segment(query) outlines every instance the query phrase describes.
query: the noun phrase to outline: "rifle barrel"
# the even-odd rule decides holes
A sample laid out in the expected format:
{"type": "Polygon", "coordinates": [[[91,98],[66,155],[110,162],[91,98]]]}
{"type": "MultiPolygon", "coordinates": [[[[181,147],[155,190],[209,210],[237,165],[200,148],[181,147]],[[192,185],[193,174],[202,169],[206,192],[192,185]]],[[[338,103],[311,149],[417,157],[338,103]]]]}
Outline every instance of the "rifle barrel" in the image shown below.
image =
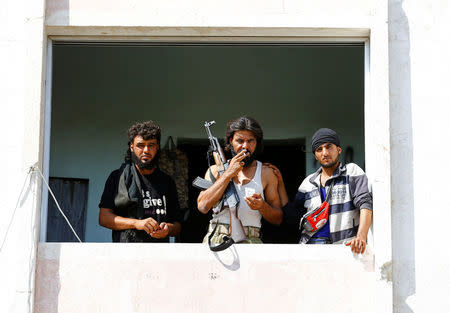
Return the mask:
{"type": "Polygon", "coordinates": [[[216,121],[212,121],[208,122],[206,121],[204,126],[205,126],[206,131],[209,139],[211,140],[215,137],[213,137],[211,132],[210,127],[211,126],[216,123],[214,122],[216,121]]]}

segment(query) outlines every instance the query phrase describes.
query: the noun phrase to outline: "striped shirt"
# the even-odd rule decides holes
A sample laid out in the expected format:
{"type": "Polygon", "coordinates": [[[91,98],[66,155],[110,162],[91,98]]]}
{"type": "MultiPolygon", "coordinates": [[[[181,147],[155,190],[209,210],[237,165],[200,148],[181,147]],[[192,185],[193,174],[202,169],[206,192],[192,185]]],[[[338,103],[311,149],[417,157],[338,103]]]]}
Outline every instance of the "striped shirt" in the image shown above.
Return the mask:
{"type": "MultiPolygon", "coordinates": [[[[360,209],[368,209],[372,210],[372,196],[369,191],[368,186],[368,180],[363,170],[354,163],[350,163],[345,165],[340,165],[335,171],[332,176],[325,184],[325,189],[328,194],[330,186],[333,179],[334,183],[329,200],[330,205],[329,216],[330,238],[333,243],[342,243],[348,239],[356,236],[358,230],[360,214],[360,209]]],[[[299,188],[294,201],[287,204],[283,209],[286,222],[299,224],[301,216],[319,207],[322,203],[320,192],[320,175],[322,170],[320,167],[316,172],[305,178],[299,188]]],[[[300,239],[300,243],[306,243],[315,233],[302,229],[300,239]]]]}

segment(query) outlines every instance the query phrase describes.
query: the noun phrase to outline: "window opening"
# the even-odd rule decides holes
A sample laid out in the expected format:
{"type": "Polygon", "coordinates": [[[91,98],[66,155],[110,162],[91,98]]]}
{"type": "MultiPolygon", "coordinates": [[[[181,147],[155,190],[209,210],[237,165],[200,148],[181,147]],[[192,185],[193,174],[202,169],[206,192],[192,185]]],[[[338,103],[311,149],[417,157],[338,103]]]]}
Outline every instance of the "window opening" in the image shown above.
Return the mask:
{"type": "MultiPolygon", "coordinates": [[[[261,161],[270,161],[281,168],[291,200],[304,177],[315,169],[314,161],[308,153],[308,140],[314,129],[326,126],[343,112],[348,116],[338,122],[347,125],[351,119],[351,131],[344,127],[346,146],[352,146],[352,157],[360,166],[364,167],[364,136],[359,134],[364,132],[364,43],[255,43],[186,44],[174,43],[113,43],[55,42],[53,48],[52,114],[51,153],[50,175],[62,176],[71,175],[90,162],[117,164],[125,151],[125,130],[136,120],[153,119],[161,124],[164,136],[173,136],[178,142],[178,148],[197,157],[189,158],[189,209],[184,215],[184,225],[178,240],[182,242],[202,242],[210,216],[202,214],[195,209],[198,192],[190,187],[193,177],[204,175],[207,165],[205,157],[208,146],[202,127],[204,120],[223,116],[226,108],[234,105],[233,100],[238,100],[249,105],[234,106],[222,122],[241,115],[251,115],[261,122],[265,135],[280,132],[279,139],[265,138],[265,152],[261,161]],[[306,57],[296,55],[294,50],[299,48],[316,49],[311,55],[334,49],[321,63],[308,67],[307,61],[301,67],[294,61],[306,57]],[[251,82],[234,66],[232,76],[228,76],[226,71],[233,63],[220,67],[230,55],[234,55],[236,62],[252,63],[257,72],[251,82]],[[145,62],[153,64],[136,76],[137,69],[129,64],[140,57],[141,49],[156,49],[160,56],[144,58],[139,67],[146,67],[145,62]],[[340,58],[350,51],[344,49],[357,49],[357,69],[339,67],[340,58]],[[86,148],[84,141],[97,142],[101,145],[92,152],[73,159],[63,152],[76,146],[80,154],[86,148]],[[224,48],[221,62],[211,63],[203,58],[195,59],[192,48],[200,54],[224,48]],[[288,96],[286,91],[293,92],[300,99],[291,102],[289,110],[284,117],[277,116],[288,96]],[[259,95],[272,87],[272,106],[259,103],[262,99],[259,95]],[[291,64],[286,64],[280,71],[280,61],[288,50],[293,51],[290,57],[291,64]],[[350,101],[344,101],[352,90],[345,90],[346,85],[355,86],[357,95],[350,101]],[[191,111],[197,112],[196,129],[187,122],[191,111]],[[203,69],[212,68],[211,75],[197,74],[193,71],[197,68],[203,69]],[[147,114],[129,114],[130,105],[147,114]],[[97,117],[95,130],[90,128],[89,120],[92,116],[97,117]],[[196,138],[183,137],[187,125],[188,132],[197,133],[196,138]],[[309,129],[296,126],[308,123],[315,125],[309,129]],[[66,139],[73,140],[81,145],[68,145],[66,139]],[[321,112],[327,112],[325,120],[317,118],[321,112]],[[340,95],[327,100],[326,95],[336,93],[340,95]],[[185,101],[178,108],[173,99],[185,101]],[[186,63],[177,62],[185,53],[186,63]],[[208,88],[216,88],[215,93],[207,94],[208,88]],[[171,117],[164,121],[160,121],[162,115],[171,117]],[[300,134],[305,137],[286,140],[300,134]],[[190,81],[195,81],[189,88],[184,88],[190,81]],[[71,164],[67,171],[62,164],[71,164]],[[355,139],[363,143],[354,146],[355,139]],[[113,84],[107,84],[113,75],[113,84]],[[161,98],[154,99],[158,91],[161,98]],[[226,98],[225,103],[220,103],[221,98],[226,98]],[[141,79],[149,79],[142,84],[141,79]],[[181,116],[176,115],[181,108],[181,116]],[[271,84],[278,83],[274,89],[271,84]],[[338,80],[342,85],[336,86],[338,80]]],[[[91,182],[86,184],[86,203],[84,211],[83,240],[94,241],[109,240],[111,234],[96,223],[96,229],[86,229],[86,220],[99,213],[97,206],[108,172],[114,169],[109,167],[102,174],[96,173],[91,182]]],[[[297,242],[297,229],[284,229],[284,235],[274,226],[264,223],[263,241],[268,242],[297,242]]]]}

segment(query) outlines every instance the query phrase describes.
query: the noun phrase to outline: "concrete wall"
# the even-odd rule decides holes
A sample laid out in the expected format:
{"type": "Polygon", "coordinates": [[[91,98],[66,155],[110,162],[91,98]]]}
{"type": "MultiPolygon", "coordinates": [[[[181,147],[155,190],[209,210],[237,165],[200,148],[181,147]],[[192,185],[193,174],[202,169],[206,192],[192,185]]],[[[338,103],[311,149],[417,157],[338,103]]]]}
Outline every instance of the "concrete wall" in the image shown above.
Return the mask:
{"type": "MultiPolygon", "coordinates": [[[[260,41],[264,42],[283,41],[301,41],[366,40],[370,37],[370,45],[366,52],[372,57],[365,68],[371,79],[365,81],[365,144],[366,168],[373,181],[376,209],[374,229],[375,235],[375,252],[374,275],[369,281],[361,280],[361,273],[336,277],[327,272],[333,279],[325,283],[324,294],[330,294],[339,286],[347,285],[350,276],[354,279],[356,294],[374,304],[369,306],[379,312],[392,312],[391,264],[390,173],[389,114],[387,28],[387,2],[351,1],[338,5],[332,1],[321,1],[314,4],[300,1],[216,2],[213,8],[209,3],[202,1],[191,3],[180,1],[163,3],[136,1],[126,4],[108,3],[106,12],[104,2],[71,1],[62,3],[49,1],[47,11],[47,30],[53,40],[73,40],[74,36],[79,40],[99,40],[103,39],[163,42],[168,41],[260,41]],[[365,298],[358,291],[369,291],[370,296],[365,298]]],[[[239,247],[241,264],[249,264],[250,269],[255,261],[251,257],[254,249],[263,249],[262,257],[270,260],[262,266],[268,272],[279,267],[280,263],[289,262],[290,258],[286,251],[278,251],[276,246],[239,247]],[[272,260],[267,255],[279,255],[280,259],[272,260]]],[[[184,266],[178,260],[186,257],[181,248],[177,250],[173,244],[173,254],[165,252],[163,246],[151,247],[152,255],[164,255],[160,263],[184,266]]],[[[348,302],[340,293],[339,297],[317,309],[308,304],[312,312],[328,311],[340,304],[337,310],[348,311],[348,302]]],[[[338,259],[332,250],[325,249],[325,256],[311,267],[319,271],[323,268],[320,264],[333,264],[338,259]]],[[[38,289],[49,296],[36,302],[54,301],[53,295],[58,294],[57,302],[65,304],[73,300],[64,293],[46,293],[43,289],[38,289]]],[[[199,302],[201,308],[210,304],[223,310],[228,308],[215,301],[209,302],[206,296],[189,295],[199,302]]],[[[249,277],[238,269],[238,276],[226,277],[244,286],[249,285],[249,277]]],[[[306,293],[301,286],[295,295],[288,295],[286,302],[288,307],[294,308],[299,294],[306,293]]],[[[109,249],[107,244],[98,246],[97,252],[104,248],[107,260],[116,259],[115,248],[109,249]]],[[[66,264],[71,268],[69,258],[51,257],[59,264],[59,270],[63,274],[66,264]]],[[[302,253],[314,258],[317,254],[314,248],[285,246],[294,248],[296,253],[306,248],[302,253]]],[[[135,289],[129,288],[123,293],[144,302],[143,307],[149,305],[138,294],[135,289]]],[[[265,296],[262,301],[263,311],[269,311],[273,301],[265,296]]],[[[178,282],[188,290],[192,289],[192,280],[183,279],[178,282]]],[[[202,257],[212,257],[198,252],[205,246],[195,245],[191,249],[202,257]]],[[[63,280],[60,288],[69,288],[76,280],[63,280]]],[[[221,294],[220,285],[212,285],[211,294],[221,294]]],[[[95,263],[86,266],[88,273],[94,273],[95,263]]],[[[167,266],[157,274],[168,278],[167,266]]],[[[137,251],[128,251],[133,259],[139,259],[137,251]]],[[[265,293],[260,280],[255,291],[265,293]]],[[[353,256],[344,247],[340,247],[349,259],[353,256]]],[[[178,310],[177,302],[167,301],[174,304],[168,310],[178,310]]],[[[200,276],[208,276],[206,267],[202,267],[200,276]]],[[[114,262],[109,261],[105,264],[111,269],[115,268],[114,262]]],[[[185,271],[190,275],[197,270],[191,267],[185,271]]],[[[50,247],[43,244],[41,252],[50,247]]],[[[291,270],[301,268],[301,262],[291,270]]],[[[86,262],[82,253],[80,263],[86,262]]],[[[147,266],[140,263],[138,270],[147,266]]],[[[246,305],[237,308],[246,311],[246,305]]],[[[160,300],[169,299],[161,295],[160,300]]],[[[114,289],[107,289],[114,295],[114,289]]],[[[87,252],[90,246],[84,246],[87,252]]],[[[43,274],[44,279],[50,276],[43,274]]]]}
{"type": "Polygon", "coordinates": [[[365,312],[377,313],[383,311],[383,303],[377,299],[377,289],[385,283],[377,281],[373,268],[373,256],[354,258],[343,245],[328,247],[323,246],[273,245],[236,245],[225,251],[213,254],[205,244],[62,244],[40,243],[39,250],[37,280],[36,313],[74,312],[184,312],[188,313],[211,312],[365,312]]]}
{"type": "MultiPolygon", "coordinates": [[[[127,139],[125,130],[136,121],[153,119],[161,125],[163,132],[162,144],[167,136],[205,139],[204,121],[214,119],[217,123],[213,130],[216,136],[223,137],[226,121],[245,114],[255,117],[262,125],[266,139],[306,138],[308,144],[314,131],[320,127],[335,128],[341,136],[343,151],[350,145],[355,150],[354,161],[363,167],[365,163],[364,154],[364,46],[328,47],[255,47],[235,46],[183,47],[107,46],[88,44],[84,46],[76,45],[57,45],[53,47],[52,108],[50,155],[50,176],[85,178],[89,179],[89,188],[86,233],[86,242],[111,241],[110,231],[98,225],[98,204],[107,175],[122,162],[127,139]]],[[[307,173],[315,170],[312,153],[307,153],[307,173]]]]}
{"type": "MultiPolygon", "coordinates": [[[[357,308],[361,308],[359,299],[368,299],[368,310],[375,308],[377,312],[446,312],[449,304],[449,253],[445,246],[446,228],[450,213],[448,204],[441,197],[450,186],[445,174],[449,150],[444,141],[448,132],[449,101],[447,76],[450,68],[448,36],[449,16],[448,1],[421,2],[417,1],[317,1],[312,4],[308,1],[227,1],[212,3],[203,1],[140,1],[116,2],[80,1],[48,1],[45,30],[50,36],[121,39],[131,36],[136,39],[177,36],[184,37],[220,36],[270,38],[281,34],[288,40],[298,40],[302,35],[322,39],[327,36],[370,38],[370,77],[365,114],[366,168],[374,183],[376,213],[374,217],[375,243],[374,275],[366,275],[350,262],[351,254],[342,255],[336,250],[344,247],[330,247],[331,253],[322,258],[321,247],[237,247],[241,266],[235,275],[222,269],[223,284],[208,284],[219,265],[201,244],[188,247],[206,261],[200,287],[209,286],[215,294],[231,281],[247,286],[252,263],[258,264],[255,257],[268,260],[259,270],[273,274],[283,263],[286,275],[307,280],[305,274],[291,272],[309,263],[306,254],[316,261],[310,271],[322,270],[321,262],[335,270],[327,275],[325,294],[331,294],[331,288],[354,282],[357,308]],[[430,212],[437,217],[430,228],[430,212]],[[439,171],[430,176],[430,168],[439,171]],[[262,255],[252,249],[261,248],[262,255]],[[282,259],[270,258],[280,254],[282,259]]],[[[35,178],[25,184],[24,197],[19,195],[29,167],[40,160],[43,141],[41,115],[43,104],[41,97],[43,87],[44,6],[42,2],[7,1],[2,7],[0,25],[1,69],[7,69],[0,86],[6,105],[2,106],[0,141],[6,152],[2,156],[6,177],[1,186],[1,204],[5,216],[0,224],[1,240],[9,229],[9,234],[1,250],[1,277],[12,284],[2,284],[0,310],[7,312],[33,311],[33,296],[37,294],[36,310],[41,310],[41,304],[50,303],[49,308],[58,308],[56,301],[69,311],[73,309],[74,291],[83,294],[83,289],[91,283],[87,278],[90,274],[99,281],[104,272],[97,265],[111,264],[110,269],[124,269],[111,260],[122,260],[126,265],[140,263],[124,285],[125,300],[135,297],[140,305],[134,311],[148,308],[139,288],[146,288],[155,273],[145,276],[148,267],[155,265],[160,278],[167,279],[169,270],[163,265],[190,255],[183,249],[174,254],[164,246],[147,249],[137,248],[80,245],[55,252],[51,246],[41,245],[38,271],[39,279],[48,279],[49,285],[38,279],[38,292],[34,291],[35,249],[40,186],[35,178]],[[142,254],[153,262],[151,266],[140,258],[142,254]],[[18,208],[9,228],[9,224],[19,197],[18,208]],[[142,272],[145,279],[138,280],[142,272]],[[125,260],[128,251],[131,259],[125,260]]],[[[317,308],[309,306],[313,312],[330,310],[348,312],[349,300],[339,293],[337,297],[317,308]]],[[[113,276],[94,286],[108,294],[117,295],[113,276]]],[[[291,310],[300,296],[310,294],[301,284],[293,295],[286,292],[291,310]]],[[[208,302],[208,298],[202,297],[191,308],[203,308],[207,305],[218,306],[220,302],[208,302]]],[[[102,302],[85,294],[88,303],[99,309],[102,302]]],[[[167,298],[159,291],[154,291],[173,305],[166,311],[177,310],[177,302],[167,298]]],[[[270,297],[264,296],[264,311],[269,311],[273,302],[270,297]]],[[[179,283],[188,291],[192,286],[192,280],[186,278],[179,283]]],[[[265,295],[264,285],[258,280],[255,289],[265,295]]],[[[127,309],[131,303],[112,302],[127,309]]],[[[297,282],[281,280],[297,287],[297,282]]]]}
{"type": "Polygon", "coordinates": [[[4,282],[0,288],[0,312],[28,312],[33,310],[34,296],[34,279],[37,244],[39,229],[39,213],[40,187],[36,173],[29,174],[30,167],[37,163],[39,166],[41,158],[41,102],[43,95],[43,87],[42,80],[45,67],[44,56],[44,1],[6,1],[1,2],[0,17],[0,91],[1,97],[0,112],[0,141],[1,145],[0,162],[2,166],[2,173],[0,183],[0,208],[2,215],[0,222],[0,276],[4,282]]]}
{"type": "Polygon", "coordinates": [[[448,293],[450,289],[450,254],[445,243],[450,212],[450,206],[443,196],[450,188],[450,182],[447,177],[446,172],[450,150],[447,143],[447,138],[449,133],[450,97],[448,92],[450,64],[449,58],[450,48],[448,37],[450,9],[448,1],[435,1],[431,3],[416,1],[389,1],[389,15],[390,25],[389,32],[391,115],[391,144],[393,236],[394,294],[395,312],[447,312],[450,304],[448,293]],[[430,218],[430,213],[437,218],[430,218]]]}

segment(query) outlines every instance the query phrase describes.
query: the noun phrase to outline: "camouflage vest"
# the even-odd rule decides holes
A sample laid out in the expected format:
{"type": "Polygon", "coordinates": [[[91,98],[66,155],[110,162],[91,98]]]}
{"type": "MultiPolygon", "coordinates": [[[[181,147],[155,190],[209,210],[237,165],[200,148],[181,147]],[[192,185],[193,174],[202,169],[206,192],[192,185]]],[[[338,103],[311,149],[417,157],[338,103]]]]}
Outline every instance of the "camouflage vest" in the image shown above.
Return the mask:
{"type": "Polygon", "coordinates": [[[177,149],[171,136],[170,135],[167,139],[165,146],[161,149],[160,154],[159,162],[158,163],[159,169],[171,177],[174,181],[176,185],[177,190],[180,209],[184,209],[188,208],[188,159],[185,153],[178,149],[177,149]]]}

